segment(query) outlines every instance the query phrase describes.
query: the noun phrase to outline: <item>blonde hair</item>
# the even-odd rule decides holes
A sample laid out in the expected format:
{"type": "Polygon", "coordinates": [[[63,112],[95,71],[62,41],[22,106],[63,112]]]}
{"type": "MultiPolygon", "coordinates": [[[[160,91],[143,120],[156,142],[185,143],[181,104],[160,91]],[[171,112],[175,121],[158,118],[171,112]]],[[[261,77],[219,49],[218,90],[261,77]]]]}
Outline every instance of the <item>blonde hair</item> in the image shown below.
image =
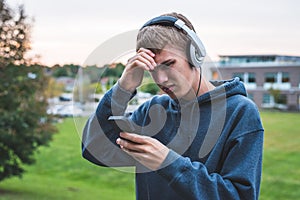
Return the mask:
{"type": "MultiPolygon", "coordinates": [[[[140,30],[137,36],[137,40],[136,49],[137,52],[140,48],[144,48],[149,49],[155,53],[155,54],[159,54],[164,48],[167,44],[185,53],[190,42],[185,32],[176,28],[176,27],[172,26],[154,25],[150,25],[152,26],[147,26],[140,30]]],[[[195,31],[193,26],[189,20],[184,16],[180,14],[173,12],[174,13],[165,14],[161,16],[171,16],[180,19],[185,22],[188,27],[194,31],[195,31]]]]}

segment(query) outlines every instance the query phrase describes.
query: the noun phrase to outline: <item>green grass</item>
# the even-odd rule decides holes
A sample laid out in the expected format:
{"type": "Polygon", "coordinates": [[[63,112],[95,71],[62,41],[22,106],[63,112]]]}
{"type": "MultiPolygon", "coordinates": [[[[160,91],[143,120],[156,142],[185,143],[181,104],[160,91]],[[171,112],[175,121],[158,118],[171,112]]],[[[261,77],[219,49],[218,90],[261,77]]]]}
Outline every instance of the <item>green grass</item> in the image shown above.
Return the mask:
{"type": "MultiPolygon", "coordinates": [[[[135,199],[134,188],[134,175],[131,173],[126,173],[113,169],[100,167],[93,165],[81,158],[80,145],[80,137],[78,133],[84,124],[84,120],[77,119],[75,128],[73,119],[66,119],[63,123],[57,124],[59,132],[54,137],[49,147],[42,147],[36,155],[37,162],[34,165],[26,167],[26,172],[21,180],[16,177],[0,182],[0,199],[18,200],[51,199],[74,199],[127,200],[135,199]]],[[[300,113],[261,112],[265,131],[264,155],[263,166],[263,177],[260,200],[280,200],[299,199],[300,195],[300,125],[300,113]]]]}
{"type": "Polygon", "coordinates": [[[265,130],[264,154],[263,167],[263,178],[261,192],[261,199],[268,200],[289,200],[300,199],[300,125],[300,113],[290,113],[268,112],[262,112],[261,115],[265,130]]]}
{"type": "Polygon", "coordinates": [[[115,200],[126,199],[130,200],[135,198],[134,189],[134,174],[121,172],[114,169],[99,167],[88,162],[81,157],[80,144],[80,138],[74,125],[74,122],[71,118],[58,125],[59,133],[55,134],[54,138],[49,147],[42,147],[36,157],[37,161],[34,165],[26,167],[26,171],[22,179],[16,178],[5,180],[0,183],[0,199],[15,199],[19,200],[50,199],[86,199],[115,200]]]}

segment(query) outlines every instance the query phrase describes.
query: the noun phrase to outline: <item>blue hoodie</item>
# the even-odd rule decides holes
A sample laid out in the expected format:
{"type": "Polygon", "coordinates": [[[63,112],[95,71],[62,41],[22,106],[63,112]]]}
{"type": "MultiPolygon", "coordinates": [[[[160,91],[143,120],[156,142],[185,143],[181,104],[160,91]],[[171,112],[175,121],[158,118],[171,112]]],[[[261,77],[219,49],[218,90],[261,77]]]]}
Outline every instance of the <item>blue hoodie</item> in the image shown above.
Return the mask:
{"type": "Polygon", "coordinates": [[[135,133],[146,135],[153,137],[169,147],[170,151],[160,168],[156,171],[152,171],[143,166],[121,150],[115,142],[121,130],[116,122],[107,120],[112,115],[124,115],[128,103],[134,95],[116,85],[104,95],[98,106],[96,113],[91,116],[87,123],[83,132],[82,145],[82,151],[83,157],[97,165],[110,167],[127,166],[136,166],[136,200],[158,200],[227,199],[258,199],[260,187],[262,164],[263,136],[264,132],[257,108],[253,102],[246,97],[246,91],[243,84],[237,79],[214,83],[217,87],[213,90],[200,96],[196,99],[191,101],[175,100],[166,95],[155,96],[132,113],[125,115],[135,124],[135,133]]]}

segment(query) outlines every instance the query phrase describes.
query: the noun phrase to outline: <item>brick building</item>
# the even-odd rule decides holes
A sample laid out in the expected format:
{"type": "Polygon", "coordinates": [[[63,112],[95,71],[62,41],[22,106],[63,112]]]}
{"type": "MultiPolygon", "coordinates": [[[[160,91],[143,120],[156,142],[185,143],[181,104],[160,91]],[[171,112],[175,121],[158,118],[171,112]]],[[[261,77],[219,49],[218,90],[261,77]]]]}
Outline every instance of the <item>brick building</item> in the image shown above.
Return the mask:
{"type": "Polygon", "coordinates": [[[248,97],[254,101],[259,108],[277,108],[287,110],[300,111],[300,56],[270,55],[221,55],[217,68],[211,68],[213,80],[221,77],[223,79],[229,79],[235,77],[239,77],[244,83],[248,93],[248,97]]]}

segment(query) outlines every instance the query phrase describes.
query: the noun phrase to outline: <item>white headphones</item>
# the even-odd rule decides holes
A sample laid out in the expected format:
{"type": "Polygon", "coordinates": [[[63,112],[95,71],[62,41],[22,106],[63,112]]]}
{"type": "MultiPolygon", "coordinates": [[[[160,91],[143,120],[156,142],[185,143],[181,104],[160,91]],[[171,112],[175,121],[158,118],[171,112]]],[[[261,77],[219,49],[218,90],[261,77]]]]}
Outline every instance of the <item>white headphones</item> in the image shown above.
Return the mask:
{"type": "Polygon", "coordinates": [[[179,29],[180,30],[184,30],[187,34],[187,35],[191,42],[190,43],[189,50],[187,53],[188,58],[192,65],[200,68],[206,55],[206,51],[203,44],[200,39],[195,32],[188,27],[182,20],[171,16],[160,16],[152,19],[145,23],[140,30],[147,26],[155,25],[168,26],[173,26],[179,29]]]}

